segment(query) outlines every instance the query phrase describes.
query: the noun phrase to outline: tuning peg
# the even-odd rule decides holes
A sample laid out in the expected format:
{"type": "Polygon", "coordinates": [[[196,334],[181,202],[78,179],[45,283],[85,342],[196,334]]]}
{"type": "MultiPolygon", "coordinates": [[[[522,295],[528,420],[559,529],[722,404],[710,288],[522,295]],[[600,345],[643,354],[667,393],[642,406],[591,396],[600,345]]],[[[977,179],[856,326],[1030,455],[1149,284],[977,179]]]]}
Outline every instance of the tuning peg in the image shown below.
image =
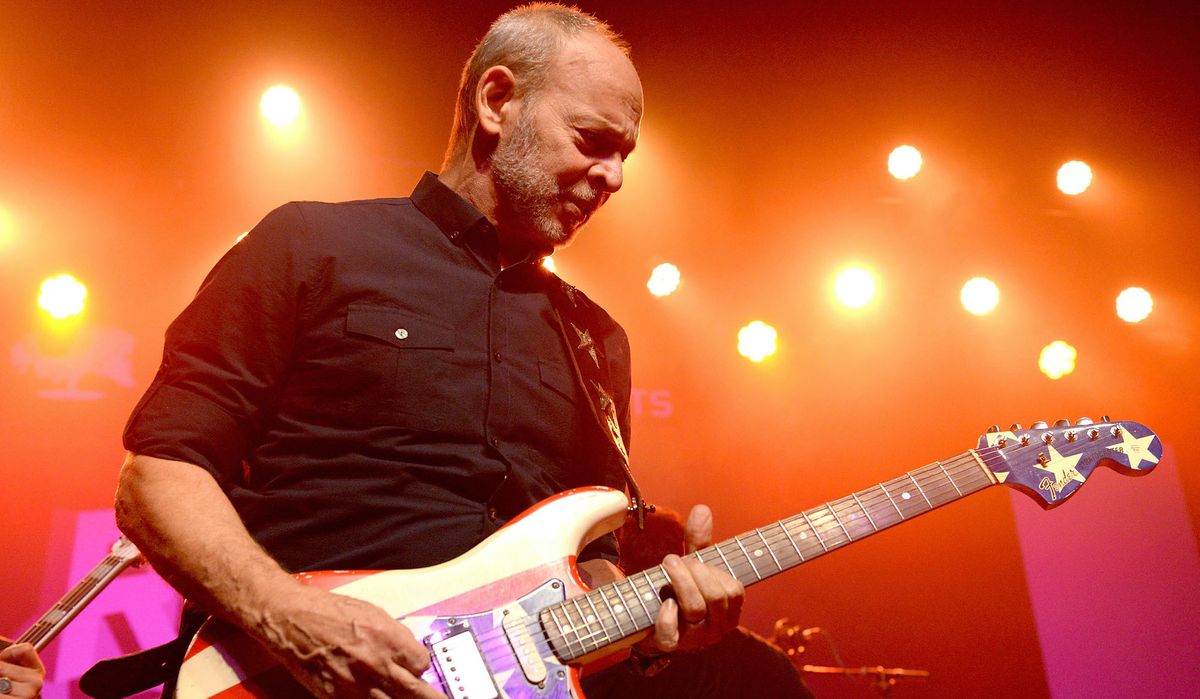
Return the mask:
{"type": "Polygon", "coordinates": [[[1036,421],[1031,424],[1031,429],[1044,429],[1048,428],[1048,424],[1044,421],[1036,421]]]}
{"type": "Polygon", "coordinates": [[[1110,421],[1110,417],[1107,415],[1102,415],[1100,419],[1101,423],[1106,423],[1110,421]]]}
{"type": "Polygon", "coordinates": [[[1018,431],[1022,429],[1022,427],[1020,423],[1012,423],[1010,426],[1010,431],[1014,432],[1018,431]]]}
{"type": "Polygon", "coordinates": [[[1060,419],[1055,421],[1055,427],[1067,427],[1071,425],[1070,421],[1066,419],[1060,419]]]}
{"type": "Polygon", "coordinates": [[[1076,425],[1090,425],[1095,423],[1091,418],[1086,417],[1082,417],[1077,420],[1076,425]]]}
{"type": "Polygon", "coordinates": [[[995,425],[990,426],[986,431],[988,433],[996,433],[1000,431],[1000,430],[999,426],[994,424],[995,425]]]}

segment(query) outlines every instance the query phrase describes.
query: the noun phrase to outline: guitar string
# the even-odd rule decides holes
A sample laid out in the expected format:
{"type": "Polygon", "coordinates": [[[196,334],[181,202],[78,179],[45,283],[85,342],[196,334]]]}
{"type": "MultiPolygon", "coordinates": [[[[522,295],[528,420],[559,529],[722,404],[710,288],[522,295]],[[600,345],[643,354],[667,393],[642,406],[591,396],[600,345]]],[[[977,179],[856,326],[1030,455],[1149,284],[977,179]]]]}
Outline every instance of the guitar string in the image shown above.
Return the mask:
{"type": "MultiPolygon", "coordinates": [[[[761,527],[754,532],[770,550],[788,551],[781,544],[786,539],[800,560],[785,566],[776,561],[776,572],[761,576],[740,542],[743,534],[691,555],[701,560],[703,551],[715,551],[720,555],[730,573],[740,578],[748,572],[761,579],[795,566],[830,550],[823,542],[828,541],[838,548],[881,530],[869,513],[874,509],[877,515],[895,511],[899,519],[890,522],[881,518],[886,528],[959,499],[996,483],[993,468],[990,474],[980,467],[980,461],[989,466],[1006,461],[996,447],[986,447],[918,468],[907,473],[805,511],[807,527],[821,543],[821,551],[810,545],[809,556],[805,556],[788,532],[788,526],[797,523],[798,515],[761,527]],[[897,486],[907,479],[916,485],[928,505],[909,508],[907,515],[888,489],[888,485],[897,486]],[[859,536],[853,536],[837,514],[851,512],[855,507],[867,517],[871,531],[862,530],[859,536]],[[743,563],[729,564],[720,547],[733,545],[741,550],[743,563]],[[969,490],[964,493],[959,486],[959,478],[970,476],[975,482],[961,482],[969,490]],[[821,537],[821,531],[835,536],[821,537]],[[813,513],[814,523],[806,513],[813,513]],[[889,507],[878,507],[884,501],[889,507]]],[[[579,634],[565,602],[551,605],[544,610],[555,622],[566,646],[578,646],[584,654],[612,642],[611,626],[615,626],[619,639],[648,628],[654,623],[648,609],[643,610],[644,621],[636,620],[619,585],[623,582],[630,587],[642,608],[646,606],[639,597],[635,577],[631,575],[621,581],[606,585],[572,599],[582,616],[581,621],[590,628],[599,624],[599,628],[585,636],[579,634]],[[589,621],[578,603],[578,597],[598,596],[610,613],[606,614],[589,599],[593,621],[589,621]],[[551,614],[554,607],[561,608],[570,625],[564,629],[551,614]],[[625,634],[619,614],[622,609],[635,631],[625,634]],[[608,597],[608,590],[621,602],[615,611],[608,597]],[[575,640],[566,636],[567,628],[575,634],[575,640]],[[601,633],[605,636],[603,643],[596,639],[601,633]]],[[[525,617],[521,620],[540,652],[553,653],[552,645],[539,617],[525,617]]],[[[665,570],[660,566],[634,575],[644,578],[654,588],[653,574],[657,572],[662,584],[670,583],[665,570]]],[[[486,644],[499,639],[500,628],[480,635],[486,644]]],[[[858,513],[852,513],[848,519],[853,526],[858,513]]],[[[732,551],[734,560],[738,561],[737,551],[732,551]]],[[[906,487],[901,494],[909,495],[906,487]]]]}
{"type": "MultiPolygon", "coordinates": [[[[816,514],[817,521],[812,528],[814,535],[840,547],[879,530],[871,521],[872,530],[855,537],[837,520],[837,512],[857,507],[866,515],[870,508],[886,500],[897,511],[901,510],[887,491],[886,484],[915,476],[914,481],[924,490],[927,497],[932,496],[931,507],[924,507],[890,524],[895,524],[979,490],[974,488],[968,493],[962,493],[956,486],[956,478],[972,471],[984,480],[982,488],[992,484],[992,480],[981,470],[972,453],[968,452],[942,462],[935,462],[919,468],[903,476],[885,481],[853,494],[818,506],[808,511],[816,514]],[[826,534],[835,533],[839,528],[843,532],[834,537],[820,537],[822,528],[826,534]],[[955,495],[943,501],[940,496],[949,494],[952,489],[955,495]],[[819,522],[832,517],[834,522],[819,522]],[[919,485],[922,479],[929,489],[919,485]]],[[[586,627],[595,629],[585,636],[577,632],[578,624],[572,621],[570,611],[560,602],[547,608],[558,606],[563,607],[565,616],[570,624],[567,628],[575,632],[575,639],[568,638],[566,629],[560,628],[563,642],[569,646],[578,646],[586,653],[603,647],[613,641],[613,626],[619,639],[649,628],[653,625],[653,619],[644,613],[645,621],[635,619],[624,593],[618,587],[618,583],[610,583],[578,597],[599,597],[603,604],[599,605],[589,601],[593,615],[582,615],[580,620],[586,627]],[[621,600],[620,606],[634,631],[626,634],[619,612],[615,611],[609,601],[608,592],[612,592],[614,599],[621,600]],[[604,637],[603,642],[597,639],[602,633],[604,637]]],[[[539,617],[526,616],[520,620],[539,652],[552,652],[552,645],[539,617]]],[[[734,550],[734,561],[745,561],[726,566],[730,573],[740,578],[751,572],[756,579],[761,579],[795,566],[777,566],[775,571],[760,577],[754,564],[746,553],[734,550]]],[[[773,548],[781,543],[786,537],[773,531],[763,537],[761,530],[778,530],[782,533],[789,522],[785,519],[762,527],[756,532],[766,545],[773,548]]],[[[477,638],[485,648],[485,652],[495,650],[496,646],[508,645],[508,640],[501,637],[504,632],[502,626],[480,634],[477,638]]],[[[977,452],[984,462],[1003,461],[1003,457],[992,459],[997,455],[994,449],[977,452]]],[[[709,548],[720,552],[719,546],[729,546],[736,543],[741,550],[738,536],[709,548]]],[[[812,550],[809,557],[797,552],[801,563],[825,552],[812,550]]],[[[670,579],[660,565],[657,570],[665,583],[670,579]]],[[[656,569],[649,569],[645,576],[648,580],[656,569]]],[[[636,584],[629,582],[630,587],[637,594],[636,584]]]]}
{"type": "MultiPolygon", "coordinates": [[[[942,462],[936,462],[917,469],[909,473],[930,487],[924,489],[927,496],[932,496],[931,507],[921,507],[919,511],[913,512],[892,524],[894,524],[966,496],[956,486],[956,481],[964,475],[975,475],[980,481],[980,488],[971,489],[970,493],[993,484],[992,479],[984,473],[972,453],[968,452],[942,462]],[[944,500],[940,496],[949,494],[953,489],[954,495],[944,500]]],[[[610,636],[608,626],[614,626],[621,630],[620,619],[610,615],[596,615],[600,628],[577,640],[569,640],[568,643],[580,645],[586,650],[589,645],[594,646],[593,650],[607,644],[610,636]],[[598,642],[596,638],[601,634],[605,634],[605,642],[598,642]]],[[[878,488],[886,483],[906,479],[907,475],[871,487],[855,494],[863,493],[863,497],[859,498],[865,506],[863,510],[886,499],[892,506],[896,505],[885,489],[878,488]]],[[[814,508],[810,512],[825,510],[828,514],[817,514],[817,521],[834,517],[839,507],[843,510],[853,507],[852,495],[814,508]]],[[[863,536],[853,537],[838,523],[816,523],[814,534],[819,536],[822,529],[828,534],[842,528],[844,540],[833,540],[837,537],[827,538],[838,547],[854,541],[863,536]]],[[[752,562],[744,554],[741,558],[745,563],[726,567],[737,577],[745,576],[747,572],[753,572],[756,579],[763,579],[757,573],[752,562]]],[[[979,454],[982,460],[994,462],[1003,461],[1003,457],[991,458],[998,456],[993,449],[989,451],[980,450],[979,454]]],[[[773,523],[759,529],[781,528],[780,524],[786,526],[787,520],[773,523]]],[[[785,537],[772,533],[773,544],[780,544],[785,537]]],[[[738,538],[723,542],[717,546],[729,546],[738,538]]],[[[872,525],[872,531],[868,532],[864,530],[864,534],[874,533],[878,529],[872,525]]],[[[815,556],[806,557],[801,554],[801,562],[815,556]]],[[[774,572],[780,572],[787,569],[781,567],[774,572]]],[[[708,548],[720,551],[716,546],[708,548]]],[[[584,621],[590,626],[596,623],[584,621]]],[[[817,555],[824,552],[811,551],[817,555]]],[[[972,487],[964,482],[965,487],[972,487]]],[[[734,555],[735,561],[740,557],[734,555]]]]}
{"type": "MultiPolygon", "coordinates": [[[[963,496],[955,484],[956,478],[973,471],[985,480],[983,486],[991,485],[993,481],[984,474],[971,454],[968,452],[943,462],[936,462],[909,472],[930,486],[926,491],[927,496],[932,495],[937,505],[946,504],[963,496]],[[948,494],[953,489],[956,494],[943,502],[939,496],[948,494]]],[[[589,602],[593,612],[590,621],[585,614],[580,620],[588,627],[596,629],[585,636],[577,633],[577,624],[571,620],[570,610],[564,607],[564,613],[571,624],[568,628],[575,632],[576,639],[567,638],[565,629],[559,629],[567,646],[578,646],[586,652],[600,648],[612,641],[611,630],[615,625],[619,639],[653,625],[648,616],[645,622],[638,622],[628,610],[625,614],[636,630],[626,635],[619,615],[615,613],[603,613],[602,606],[589,602]],[[601,634],[605,635],[603,641],[596,640],[601,634]]],[[[836,523],[836,514],[840,505],[844,511],[857,504],[851,502],[854,496],[847,497],[829,502],[808,511],[818,513],[824,509],[825,514],[816,514],[814,534],[819,537],[823,528],[828,535],[841,528],[845,540],[837,540],[835,536],[826,538],[839,547],[863,537],[853,537],[840,523],[836,523]],[[819,522],[834,516],[835,522],[819,522]]],[[[897,505],[886,491],[886,483],[906,479],[908,475],[886,481],[854,494],[864,493],[858,500],[865,515],[868,508],[886,499],[892,506],[897,505]]],[[[526,617],[522,620],[539,649],[550,650],[549,638],[542,642],[543,637],[540,618],[526,617]]],[[[740,558],[735,555],[734,559],[746,562],[726,566],[733,575],[740,577],[751,572],[757,580],[767,576],[759,576],[753,563],[744,552],[740,558]]],[[[580,596],[598,595],[604,602],[603,607],[611,608],[605,592],[613,590],[616,599],[624,600],[624,595],[615,584],[609,584],[580,596]]],[[[498,638],[502,628],[493,633],[486,632],[478,637],[482,642],[490,646],[492,640],[508,641],[498,638]]],[[[788,524],[786,519],[759,529],[781,529],[788,524]]],[[[772,532],[770,536],[769,546],[781,543],[784,537],[772,532]]],[[[902,520],[933,509],[923,507],[902,520]]],[[[717,545],[728,546],[736,541],[736,537],[717,545]]],[[[668,579],[660,565],[658,568],[665,583],[668,579]]],[[[801,552],[800,557],[801,562],[815,556],[805,557],[801,552]]],[[[863,534],[873,533],[878,530],[872,523],[872,531],[863,534]]],[[[987,460],[992,454],[980,454],[987,460]]],[[[775,573],[787,569],[779,566],[775,573]]],[[[622,604],[625,611],[630,608],[628,604],[622,604]]],[[[817,555],[824,552],[809,551],[817,555]]],[[[636,591],[636,585],[631,583],[631,587],[636,591]]],[[[720,550],[715,546],[710,548],[720,550]]]]}

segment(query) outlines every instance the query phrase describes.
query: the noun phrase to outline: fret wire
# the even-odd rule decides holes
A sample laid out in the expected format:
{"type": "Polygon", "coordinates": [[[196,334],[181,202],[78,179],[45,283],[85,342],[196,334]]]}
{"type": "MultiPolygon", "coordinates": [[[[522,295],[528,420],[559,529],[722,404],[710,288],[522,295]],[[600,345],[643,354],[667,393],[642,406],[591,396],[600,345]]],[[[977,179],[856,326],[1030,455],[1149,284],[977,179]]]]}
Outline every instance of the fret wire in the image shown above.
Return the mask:
{"type": "Polygon", "coordinates": [[[632,589],[634,597],[642,607],[646,615],[647,622],[653,624],[654,616],[649,610],[637,588],[636,584],[633,580],[633,575],[625,579],[632,589]]]}
{"type": "MultiPolygon", "coordinates": [[[[616,581],[606,586],[607,594],[613,597],[619,614],[623,612],[633,629],[630,633],[638,631],[639,627],[627,602],[624,598],[619,588],[619,581],[616,581]]],[[[621,628],[619,622],[618,616],[618,628],[621,628]]]]}
{"type": "Polygon", "coordinates": [[[784,569],[772,549],[772,545],[767,540],[759,527],[754,530],[756,532],[763,543],[768,553],[774,562],[779,572],[783,571],[784,569]]]}
{"type": "Polygon", "coordinates": [[[814,526],[811,520],[806,512],[801,512],[801,514],[824,551],[824,552],[828,552],[829,550],[819,533],[814,526]]]}
{"type": "Polygon", "coordinates": [[[833,507],[829,507],[827,508],[834,518],[837,523],[842,529],[846,535],[848,542],[853,542],[853,539],[849,533],[847,528],[842,522],[840,518],[833,507]]]}
{"type": "Polygon", "coordinates": [[[962,492],[958,487],[954,480],[946,470],[943,464],[940,461],[936,463],[938,466],[954,488],[960,497],[964,496],[962,492]]]}
{"type": "Polygon", "coordinates": [[[822,509],[824,514],[814,515],[815,519],[810,519],[818,530],[823,530],[826,537],[821,537],[832,549],[844,545],[833,537],[837,534],[838,526],[836,520],[831,524],[827,521],[822,522],[822,520],[833,519],[829,509],[829,503],[819,508],[813,508],[810,512],[815,512],[822,509]]]}
{"type": "Polygon", "coordinates": [[[930,510],[934,508],[928,497],[923,490],[920,485],[915,479],[912,474],[912,472],[908,472],[910,473],[906,474],[916,487],[929,506],[930,510]]]}
{"type": "Polygon", "coordinates": [[[871,497],[872,509],[875,509],[875,517],[884,522],[882,527],[886,528],[900,522],[904,519],[882,483],[878,483],[875,487],[879,494],[871,497]],[[889,523],[890,517],[894,511],[897,515],[897,520],[889,523]]]}
{"type": "MultiPolygon", "coordinates": [[[[558,632],[559,636],[567,646],[566,652],[571,655],[575,655],[575,651],[571,648],[572,642],[567,637],[566,632],[555,614],[556,611],[560,611],[560,606],[556,605],[548,608],[548,616],[553,623],[558,632]]],[[[582,654],[583,649],[581,645],[580,650],[580,654],[582,654]]]]}
{"type": "MultiPolygon", "coordinates": [[[[847,531],[849,526],[858,526],[859,513],[855,510],[856,503],[853,494],[839,499],[830,503],[831,509],[841,523],[843,515],[845,517],[846,526],[843,528],[847,531]],[[838,508],[844,510],[840,515],[835,512],[838,508]]],[[[849,533],[846,534],[851,541],[855,541],[849,533]]],[[[870,533],[866,533],[862,535],[867,535],[870,533]]],[[[860,505],[858,509],[862,509],[860,505]]]]}
{"type": "Polygon", "coordinates": [[[802,563],[806,561],[806,559],[799,547],[790,533],[786,524],[781,521],[780,524],[782,531],[799,557],[802,563]]]}
{"type": "MultiPolygon", "coordinates": [[[[617,629],[618,635],[624,635],[620,625],[620,621],[614,608],[604,594],[604,586],[595,591],[599,596],[612,617],[617,629]]],[[[602,620],[602,626],[607,626],[602,620]]],[[[608,635],[606,628],[606,636],[608,635]]]]}
{"type": "Polygon", "coordinates": [[[733,540],[742,552],[743,556],[745,556],[756,579],[761,580],[762,576],[758,572],[753,560],[745,547],[740,541],[739,537],[735,536],[733,540]]]}
{"type": "Polygon", "coordinates": [[[878,532],[879,528],[875,524],[869,513],[863,505],[856,494],[853,493],[851,494],[855,501],[863,511],[864,515],[866,516],[874,531],[878,532]]]}
{"type": "MultiPolygon", "coordinates": [[[[599,626],[599,630],[604,633],[606,642],[611,640],[608,630],[599,609],[595,606],[590,594],[582,596],[592,610],[595,621],[599,626]]],[[[594,636],[597,633],[591,629],[593,622],[588,620],[589,634],[594,636]]],[[[597,647],[598,648],[604,644],[598,644],[597,647]]]]}
{"type": "Polygon", "coordinates": [[[711,547],[716,551],[723,562],[726,569],[729,573],[733,574],[734,571],[732,566],[720,548],[720,543],[715,546],[711,547]]]}
{"type": "Polygon", "coordinates": [[[578,624],[574,627],[576,635],[579,639],[582,647],[587,651],[587,643],[584,637],[578,632],[579,625],[583,625],[588,633],[587,639],[591,639],[593,635],[591,631],[590,622],[587,621],[587,615],[584,613],[578,597],[573,597],[570,601],[572,602],[579,616],[578,624]]]}
{"type": "Polygon", "coordinates": [[[899,507],[896,503],[894,499],[887,490],[885,483],[880,483],[880,487],[883,491],[888,500],[896,511],[902,522],[905,518],[899,507]]]}
{"type": "Polygon", "coordinates": [[[560,606],[566,619],[570,625],[568,631],[574,634],[575,638],[574,642],[579,648],[579,655],[583,655],[588,651],[587,646],[582,635],[579,630],[580,626],[583,622],[582,613],[577,601],[573,599],[568,601],[573,602],[577,612],[580,616],[578,621],[572,620],[570,610],[565,603],[560,606]]]}

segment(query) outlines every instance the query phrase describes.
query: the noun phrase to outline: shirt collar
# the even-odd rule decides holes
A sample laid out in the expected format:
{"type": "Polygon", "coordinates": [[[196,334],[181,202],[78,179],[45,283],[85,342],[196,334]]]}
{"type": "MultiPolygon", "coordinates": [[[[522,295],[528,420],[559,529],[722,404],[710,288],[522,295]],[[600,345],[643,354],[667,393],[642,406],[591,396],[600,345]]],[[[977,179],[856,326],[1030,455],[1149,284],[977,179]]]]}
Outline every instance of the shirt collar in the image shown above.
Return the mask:
{"type": "Polygon", "coordinates": [[[416,207],[427,217],[456,245],[460,245],[470,240],[483,237],[492,248],[497,244],[494,228],[484,214],[453,190],[442,183],[434,173],[426,172],[413,191],[410,198],[416,207]]]}

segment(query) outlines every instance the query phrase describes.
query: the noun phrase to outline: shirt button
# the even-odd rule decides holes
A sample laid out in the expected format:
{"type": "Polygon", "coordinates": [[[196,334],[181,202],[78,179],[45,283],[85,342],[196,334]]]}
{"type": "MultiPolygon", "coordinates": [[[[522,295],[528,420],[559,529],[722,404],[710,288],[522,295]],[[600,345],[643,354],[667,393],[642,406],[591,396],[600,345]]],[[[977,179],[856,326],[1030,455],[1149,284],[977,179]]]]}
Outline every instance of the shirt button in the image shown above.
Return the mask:
{"type": "Polygon", "coordinates": [[[486,513],[489,520],[493,522],[497,520],[497,512],[495,508],[488,508],[486,513]]]}
{"type": "Polygon", "coordinates": [[[406,328],[400,328],[395,331],[395,335],[398,339],[403,340],[408,337],[409,333],[406,328]]]}
{"type": "Polygon", "coordinates": [[[493,437],[489,439],[489,441],[490,445],[494,448],[498,448],[499,446],[499,440],[495,437],[493,437]]]}
{"type": "Polygon", "coordinates": [[[500,363],[502,360],[501,352],[497,351],[493,353],[493,357],[495,361],[495,362],[500,363]]]}

